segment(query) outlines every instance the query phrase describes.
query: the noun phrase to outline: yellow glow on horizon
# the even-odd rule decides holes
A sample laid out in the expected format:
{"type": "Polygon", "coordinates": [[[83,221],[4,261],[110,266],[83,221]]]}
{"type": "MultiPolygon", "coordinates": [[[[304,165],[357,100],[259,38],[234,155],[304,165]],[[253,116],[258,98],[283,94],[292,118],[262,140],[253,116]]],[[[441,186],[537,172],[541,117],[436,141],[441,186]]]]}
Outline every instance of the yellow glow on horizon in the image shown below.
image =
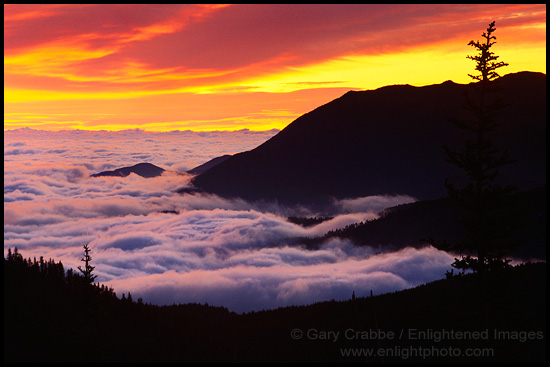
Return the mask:
{"type": "MultiPolygon", "coordinates": [[[[157,120],[152,122],[130,123],[104,122],[117,117],[114,113],[85,113],[79,114],[80,120],[75,120],[73,114],[55,113],[43,113],[39,114],[27,113],[6,113],[4,121],[4,131],[22,128],[21,124],[35,129],[55,131],[70,129],[76,129],[97,131],[102,130],[114,131],[132,129],[139,129],[148,131],[163,132],[177,130],[210,131],[230,131],[246,129],[253,131],[263,131],[275,129],[279,130],[285,127],[290,122],[300,115],[284,109],[262,110],[262,111],[245,115],[214,119],[164,120],[157,120]]],[[[126,120],[132,120],[133,116],[125,115],[126,120]]],[[[155,115],[150,118],[159,118],[155,115]]]]}
{"type": "MultiPolygon", "coordinates": [[[[179,121],[157,122],[142,124],[112,124],[90,125],[84,121],[59,121],[33,122],[25,121],[25,126],[40,130],[57,131],[61,130],[74,129],[93,131],[116,131],[136,129],[153,132],[166,132],[180,130],[180,131],[189,130],[198,132],[219,131],[236,131],[246,129],[252,131],[257,131],[280,130],[288,124],[288,120],[278,121],[273,121],[270,123],[260,122],[250,125],[241,125],[232,123],[229,119],[226,123],[219,121],[179,121]]],[[[10,124],[5,122],[5,131],[21,128],[20,124],[10,124]]]]}
{"type": "Polygon", "coordinates": [[[245,83],[254,86],[255,91],[275,93],[280,93],[332,84],[334,86],[365,90],[378,88],[384,86],[398,84],[425,85],[440,83],[450,79],[458,83],[466,83],[466,79],[461,75],[460,70],[466,70],[466,61],[457,59],[457,55],[437,55],[433,52],[426,51],[421,53],[412,53],[377,55],[351,55],[317,64],[304,67],[296,67],[284,74],[270,75],[263,78],[253,79],[245,83]]]}
{"type": "MultiPolygon", "coordinates": [[[[236,131],[246,129],[253,131],[257,131],[280,130],[289,124],[285,119],[284,121],[275,121],[271,123],[261,123],[261,121],[251,125],[242,126],[237,124],[233,124],[229,121],[225,124],[221,121],[179,121],[157,122],[142,124],[116,124],[85,126],[69,126],[73,128],[92,131],[116,131],[134,129],[138,129],[153,132],[166,132],[180,130],[180,131],[189,130],[197,132],[220,131],[236,131]]],[[[67,126],[59,129],[60,130],[67,129],[67,126]]]]}

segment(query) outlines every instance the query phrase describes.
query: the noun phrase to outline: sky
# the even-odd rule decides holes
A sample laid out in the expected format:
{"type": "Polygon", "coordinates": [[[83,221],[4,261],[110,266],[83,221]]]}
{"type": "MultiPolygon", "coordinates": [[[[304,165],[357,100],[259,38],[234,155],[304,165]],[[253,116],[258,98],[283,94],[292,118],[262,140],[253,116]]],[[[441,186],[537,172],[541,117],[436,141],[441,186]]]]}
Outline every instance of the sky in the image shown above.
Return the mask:
{"type": "Polygon", "coordinates": [[[27,128],[54,131],[68,129],[117,131],[136,128],[148,131],[191,130],[195,131],[236,130],[247,129],[255,131],[282,129],[299,116],[352,90],[366,90],[394,84],[429,85],[451,80],[458,83],[467,83],[474,68],[473,61],[466,59],[474,50],[466,44],[471,40],[479,40],[490,22],[495,21],[497,42],[493,51],[510,66],[502,69],[504,74],[521,71],[546,72],[546,4],[514,4],[355,4],[347,5],[249,4],[227,5],[203,4],[164,5],[152,4],[48,4],[34,5],[4,5],[4,130],[27,128]]]}
{"type": "Polygon", "coordinates": [[[397,251],[376,247],[359,247],[346,240],[329,240],[317,250],[307,250],[292,238],[320,236],[333,229],[379,217],[379,212],[388,207],[416,201],[410,196],[376,196],[333,201],[321,213],[303,206],[285,207],[275,202],[248,202],[239,199],[229,200],[210,194],[175,194],[178,189],[189,186],[190,176],[182,172],[215,156],[243,151],[255,147],[278,131],[256,132],[251,130],[203,132],[184,131],[149,132],[138,129],[115,132],[75,130],[49,131],[30,129],[4,131],[4,255],[16,246],[23,257],[61,261],[66,269],[82,266],[83,244],[89,244],[97,282],[113,288],[119,297],[130,292],[134,300],[140,298],[151,304],[200,303],[226,307],[236,313],[333,300],[348,300],[354,292],[359,297],[405,289],[444,277],[454,257],[428,246],[420,249],[410,247],[397,251]],[[166,169],[161,177],[145,178],[132,174],[126,177],[90,177],[93,173],[138,163],[148,161],[166,169]],[[306,228],[289,222],[287,217],[296,216],[334,216],[331,220],[306,228]]]}

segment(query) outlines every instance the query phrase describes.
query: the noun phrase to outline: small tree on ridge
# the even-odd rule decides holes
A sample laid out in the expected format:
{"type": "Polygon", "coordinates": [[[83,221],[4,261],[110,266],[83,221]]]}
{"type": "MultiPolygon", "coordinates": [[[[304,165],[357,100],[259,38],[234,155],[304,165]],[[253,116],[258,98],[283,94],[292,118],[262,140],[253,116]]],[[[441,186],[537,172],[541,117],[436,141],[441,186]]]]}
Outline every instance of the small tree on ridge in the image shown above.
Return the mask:
{"type": "Polygon", "coordinates": [[[80,260],[84,262],[85,262],[85,270],[84,268],[83,270],[81,266],[76,267],[83,273],[84,277],[88,283],[92,283],[95,279],[97,277],[96,275],[92,275],[92,272],[95,268],[95,266],[91,266],[90,263],[92,259],[90,255],[91,250],[90,249],[88,245],[89,244],[87,244],[83,246],[84,250],[84,257],[80,260]]]}

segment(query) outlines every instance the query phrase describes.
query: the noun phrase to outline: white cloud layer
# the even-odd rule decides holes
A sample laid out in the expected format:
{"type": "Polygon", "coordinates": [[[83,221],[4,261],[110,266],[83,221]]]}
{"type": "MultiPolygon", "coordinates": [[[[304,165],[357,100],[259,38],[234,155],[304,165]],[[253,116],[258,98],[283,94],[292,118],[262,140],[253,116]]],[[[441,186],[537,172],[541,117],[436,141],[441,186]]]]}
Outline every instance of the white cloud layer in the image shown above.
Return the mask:
{"type": "Polygon", "coordinates": [[[189,176],[167,172],[160,177],[146,179],[132,174],[127,177],[89,177],[93,173],[146,161],[169,170],[189,169],[214,157],[252,149],[276,133],[247,131],[199,133],[189,132],[151,133],[135,130],[114,133],[100,132],[64,132],[50,133],[28,130],[5,132],[4,217],[4,249],[18,247],[25,257],[42,256],[62,261],[66,268],[76,269],[82,254],[82,244],[90,243],[97,281],[113,287],[118,294],[131,292],[134,298],[141,297],[147,302],[158,304],[197,302],[224,306],[239,312],[336,299],[348,299],[353,291],[359,296],[403,289],[443,277],[453,258],[449,255],[430,247],[389,252],[356,246],[347,241],[332,240],[315,250],[308,250],[296,244],[293,238],[317,236],[349,224],[376,218],[378,212],[387,207],[413,201],[411,197],[373,197],[336,201],[327,209],[334,219],[306,228],[288,222],[287,215],[318,215],[303,207],[288,208],[274,203],[249,203],[242,200],[230,200],[207,194],[175,194],[176,190],[189,184],[189,176]]]}

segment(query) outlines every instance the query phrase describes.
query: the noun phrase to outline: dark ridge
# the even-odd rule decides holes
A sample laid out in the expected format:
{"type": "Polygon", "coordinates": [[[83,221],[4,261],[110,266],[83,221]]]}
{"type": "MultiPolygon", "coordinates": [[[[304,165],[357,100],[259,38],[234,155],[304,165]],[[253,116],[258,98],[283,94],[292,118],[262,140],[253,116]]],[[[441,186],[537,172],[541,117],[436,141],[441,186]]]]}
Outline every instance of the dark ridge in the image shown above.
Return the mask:
{"type": "MultiPolygon", "coordinates": [[[[463,228],[460,223],[465,214],[464,210],[449,198],[440,198],[401,205],[384,210],[379,219],[352,224],[340,229],[331,231],[321,237],[300,239],[301,243],[312,249],[316,248],[331,237],[336,237],[348,239],[356,245],[367,246],[389,250],[396,250],[408,247],[414,247],[418,248],[426,245],[426,237],[443,238],[452,243],[465,240],[463,228]]],[[[514,209],[518,214],[517,218],[521,226],[514,234],[520,245],[510,253],[510,257],[525,261],[546,259],[546,186],[536,189],[515,194],[518,205],[514,209]]]]}
{"type": "Polygon", "coordinates": [[[292,216],[287,218],[288,221],[294,224],[297,224],[305,228],[319,224],[325,221],[333,219],[333,217],[300,217],[292,216]]]}

